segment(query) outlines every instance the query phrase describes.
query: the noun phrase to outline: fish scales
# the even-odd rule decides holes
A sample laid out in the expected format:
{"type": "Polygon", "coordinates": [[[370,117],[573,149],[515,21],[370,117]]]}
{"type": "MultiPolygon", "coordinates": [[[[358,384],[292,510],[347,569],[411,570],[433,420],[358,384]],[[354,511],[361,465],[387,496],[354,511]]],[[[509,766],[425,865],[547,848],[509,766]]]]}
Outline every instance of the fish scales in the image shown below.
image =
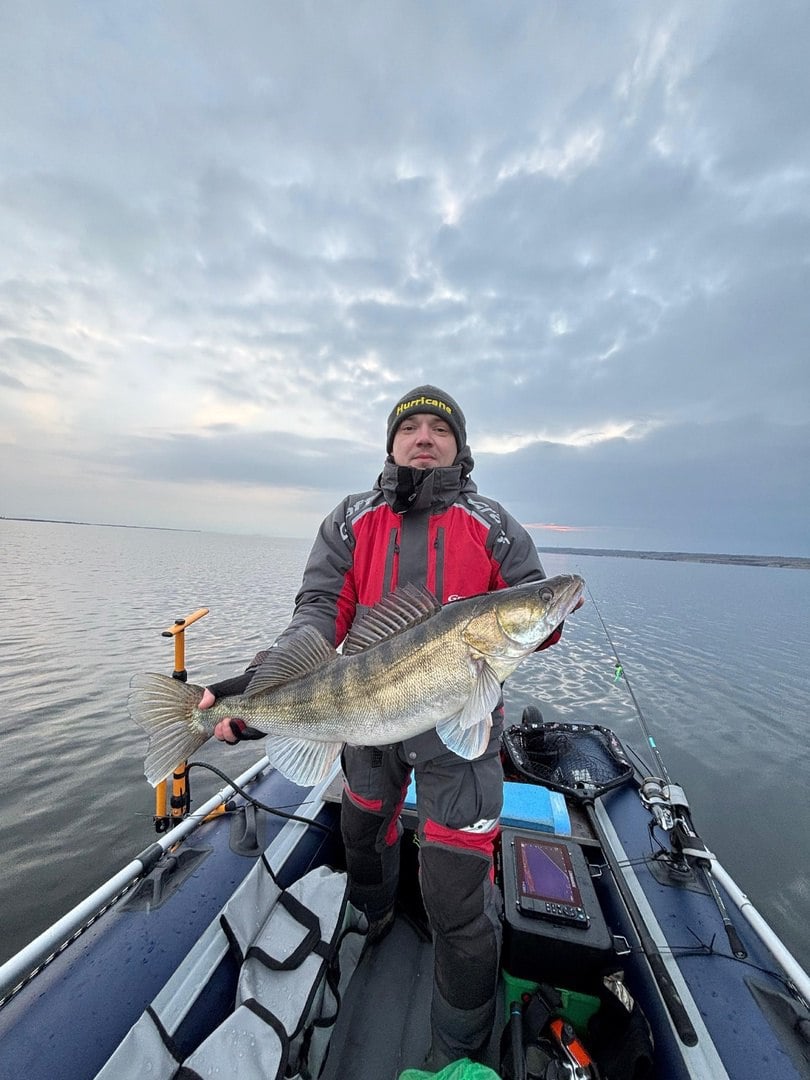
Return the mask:
{"type": "Polygon", "coordinates": [[[223,699],[211,709],[196,712],[201,722],[211,733],[218,720],[238,713],[270,734],[297,734],[323,741],[342,740],[342,733],[351,728],[359,744],[384,745],[432,728],[436,720],[457,710],[468,695],[474,678],[468,662],[463,662],[468,649],[458,634],[429,635],[424,624],[410,630],[409,646],[405,651],[394,637],[363,653],[336,660],[298,679],[247,698],[253,707],[246,707],[244,698],[223,699]],[[418,706],[426,717],[414,731],[414,711],[418,706]]]}

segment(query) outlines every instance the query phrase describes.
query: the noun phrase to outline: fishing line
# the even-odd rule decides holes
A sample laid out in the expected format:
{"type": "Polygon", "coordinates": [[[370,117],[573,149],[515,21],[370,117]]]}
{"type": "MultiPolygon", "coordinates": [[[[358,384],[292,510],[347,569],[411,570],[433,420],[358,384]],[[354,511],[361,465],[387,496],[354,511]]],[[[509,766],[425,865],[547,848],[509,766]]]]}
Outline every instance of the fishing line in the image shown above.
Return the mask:
{"type": "Polygon", "coordinates": [[[725,952],[715,947],[715,934],[707,945],[690,927],[686,928],[698,942],[697,946],[676,945],[670,946],[663,949],[675,958],[684,956],[689,957],[709,956],[730,961],[737,964],[742,964],[760,973],[768,975],[781,983],[791,995],[803,1001],[800,993],[792,981],[785,974],[773,967],[768,967],[753,961],[749,958],[737,956],[736,954],[725,952]]]}
{"type": "Polygon", "coordinates": [[[189,772],[192,767],[207,769],[215,774],[223,780],[236,792],[255,807],[288,820],[297,821],[304,824],[312,826],[330,835],[333,829],[315,820],[279,809],[263,803],[252,796],[232,779],[216,767],[206,762],[198,761],[189,761],[186,766],[184,774],[187,783],[188,795],[190,800],[190,793],[189,772]]]}
{"type": "MultiPolygon", "coordinates": [[[[736,959],[743,960],[747,954],[711,872],[711,856],[693,826],[687,809],[686,814],[676,814],[673,807],[673,825],[680,824],[692,845],[697,841],[706,852],[705,859],[701,857],[697,859],[697,864],[702,873],[706,887],[718,911],[732,950],[736,959]]],[[[650,732],[644,716],[631,685],[621,659],[593,594],[585,584],[597,615],[613,652],[616,662],[614,682],[618,682],[619,678],[623,678],[637,713],[642,731],[652,752],[659,771],[660,778],[669,788],[673,785],[656,743],[650,732]]],[[[671,841],[675,834],[674,828],[670,833],[671,841]]],[[[681,851],[681,858],[685,857],[681,851]]]]}
{"type": "MultiPolygon", "coordinates": [[[[749,958],[743,958],[715,947],[715,936],[713,935],[709,944],[704,942],[688,927],[689,932],[697,939],[698,945],[683,945],[661,946],[661,952],[676,959],[683,957],[710,957],[727,960],[735,964],[741,964],[755,971],[769,976],[776,980],[789,992],[791,996],[803,1000],[791,980],[784,974],[775,968],[756,963],[749,958]]],[[[638,950],[631,948],[631,953],[637,953],[638,950]]]]}
{"type": "Polygon", "coordinates": [[[669,784],[670,780],[661,756],[654,739],[649,730],[646,720],[638,702],[624,666],[593,594],[586,582],[586,588],[604,632],[612,650],[616,661],[616,666],[614,674],[614,684],[623,679],[638,716],[644,736],[653,753],[662,778],[669,784]]]}

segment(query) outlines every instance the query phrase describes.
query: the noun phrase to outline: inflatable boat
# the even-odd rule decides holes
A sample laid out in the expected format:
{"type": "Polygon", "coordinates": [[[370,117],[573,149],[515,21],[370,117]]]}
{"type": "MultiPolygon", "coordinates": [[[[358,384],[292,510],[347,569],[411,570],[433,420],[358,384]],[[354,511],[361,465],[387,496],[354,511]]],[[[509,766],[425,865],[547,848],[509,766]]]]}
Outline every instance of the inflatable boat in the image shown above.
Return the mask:
{"type": "MultiPolygon", "coordinates": [[[[340,825],[340,776],[335,773],[315,788],[300,788],[283,778],[264,758],[198,808],[189,811],[116,875],[0,968],[0,1075],[31,1080],[108,1080],[215,1077],[383,1080],[420,1077],[428,1039],[433,940],[419,897],[414,790],[404,804],[400,891],[393,929],[381,942],[367,944],[365,918],[348,904],[340,825]]],[[[810,980],[694,830],[685,792],[660,769],[650,769],[605,726],[547,723],[532,706],[502,735],[505,794],[497,877],[503,899],[503,938],[499,1017],[488,1063],[457,1062],[452,1077],[551,1078],[793,1080],[810,1076],[810,980]]]]}

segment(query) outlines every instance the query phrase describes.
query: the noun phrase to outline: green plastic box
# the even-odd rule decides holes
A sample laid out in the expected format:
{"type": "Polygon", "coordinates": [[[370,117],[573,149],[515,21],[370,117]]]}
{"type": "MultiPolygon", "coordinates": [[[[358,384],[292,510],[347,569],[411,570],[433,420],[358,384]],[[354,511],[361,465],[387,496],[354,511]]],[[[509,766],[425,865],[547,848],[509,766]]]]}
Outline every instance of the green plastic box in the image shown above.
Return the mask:
{"type": "MultiPolygon", "coordinates": [[[[578,992],[561,988],[557,988],[562,998],[562,1015],[574,1028],[582,1039],[586,1039],[588,1022],[601,1006],[598,998],[578,992]]],[[[504,970],[502,973],[504,990],[504,1011],[507,1021],[509,1016],[511,1003],[522,1000],[523,993],[532,993],[540,983],[514,977],[504,970]]]]}

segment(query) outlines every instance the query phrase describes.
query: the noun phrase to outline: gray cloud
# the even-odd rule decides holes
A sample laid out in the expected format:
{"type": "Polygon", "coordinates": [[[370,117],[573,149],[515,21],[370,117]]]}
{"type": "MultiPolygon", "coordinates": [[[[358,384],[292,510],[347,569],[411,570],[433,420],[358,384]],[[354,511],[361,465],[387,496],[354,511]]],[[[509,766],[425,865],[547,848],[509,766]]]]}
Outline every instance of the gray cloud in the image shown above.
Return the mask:
{"type": "MultiPolygon", "coordinates": [[[[810,370],[807,364],[810,123],[801,105],[810,88],[804,53],[810,18],[804,4],[781,3],[778,17],[748,0],[702,8],[683,1],[665,9],[604,5],[597,20],[567,6],[414,5],[298,7],[248,1],[235,14],[213,3],[104,16],[80,4],[44,3],[0,43],[0,113],[7,151],[0,174],[0,381],[0,444],[20,455],[3,495],[4,512],[49,510],[54,473],[94,513],[89,474],[128,486],[127,511],[151,519],[150,482],[216,486],[218,501],[255,484],[312,526],[343,490],[366,487],[380,467],[385,415],[399,393],[424,380],[446,386],[465,407],[481,485],[530,521],[560,520],[627,537],[622,546],[659,546],[805,550],[810,370]],[[496,439],[514,439],[512,454],[487,453],[496,439]]],[[[107,490],[95,513],[112,505],[107,490]]]]}
{"type": "Polygon", "coordinates": [[[114,462],[117,467],[142,479],[159,479],[177,483],[209,483],[233,486],[261,486],[273,489],[284,488],[307,489],[314,493],[336,491],[349,483],[353,472],[360,489],[369,485],[382,466],[384,448],[375,454],[364,448],[336,439],[288,435],[271,432],[248,434],[235,430],[229,425],[222,425],[207,434],[133,439],[115,448],[114,462]]]}

